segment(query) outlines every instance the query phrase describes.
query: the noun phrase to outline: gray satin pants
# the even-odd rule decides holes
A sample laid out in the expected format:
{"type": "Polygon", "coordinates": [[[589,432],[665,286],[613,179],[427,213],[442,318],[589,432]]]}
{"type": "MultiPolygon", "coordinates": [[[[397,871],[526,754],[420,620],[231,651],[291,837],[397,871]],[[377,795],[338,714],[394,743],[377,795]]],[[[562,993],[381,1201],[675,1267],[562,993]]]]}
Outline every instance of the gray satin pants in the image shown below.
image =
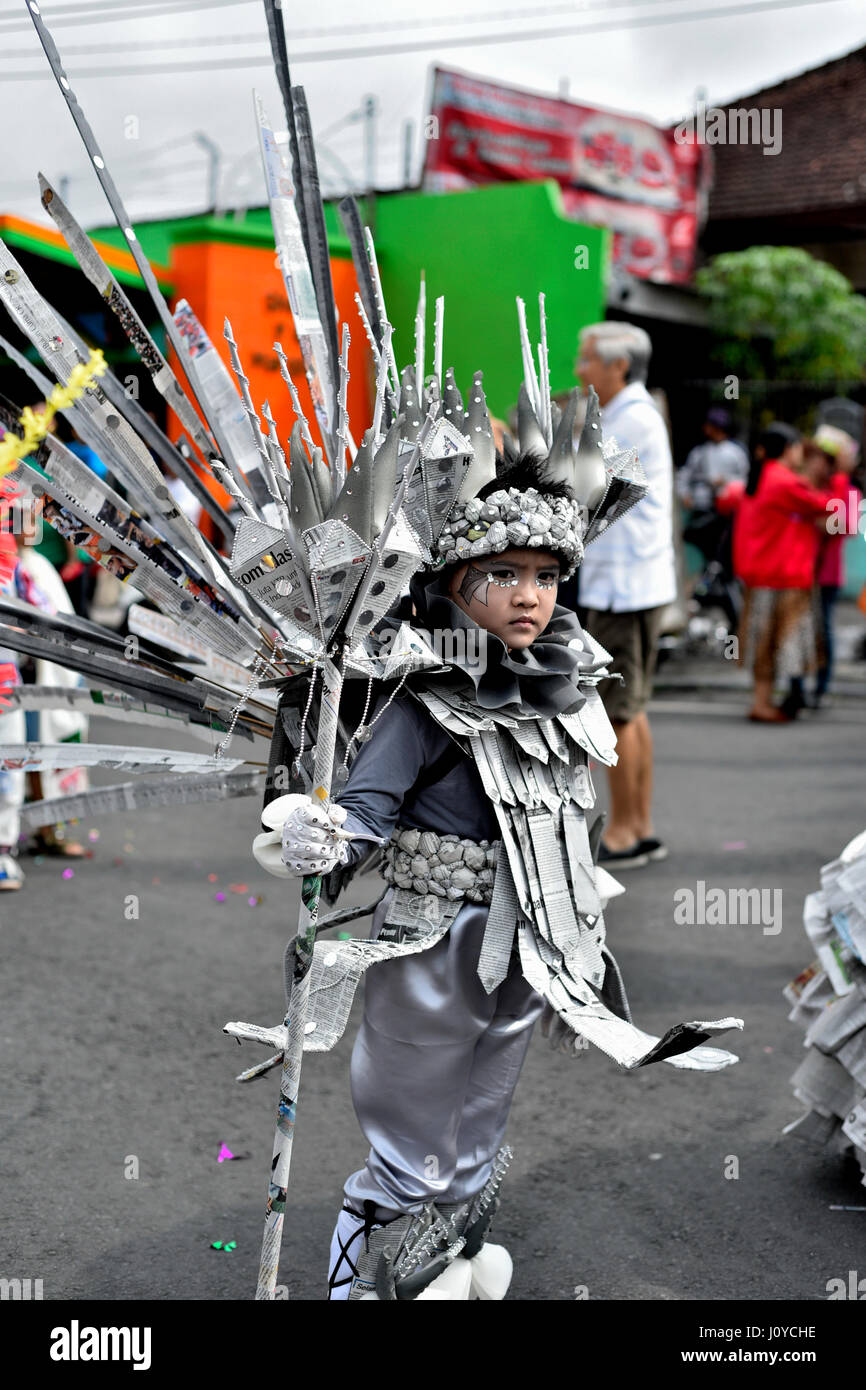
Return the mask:
{"type": "MultiPolygon", "coordinates": [[[[351,1059],[352,1096],[359,1123],[371,1147],[365,1167],[348,1178],[344,1191],[354,1207],[369,1199],[390,1213],[416,1211],[431,1200],[456,1201],[475,1195],[486,1182],[505,1130],[512,1097],[543,1000],[525,981],[515,953],[507,979],[488,996],[478,979],[477,968],[488,908],[466,903],[443,939],[428,951],[372,966],[366,975],[364,1016],[351,1059]]],[[[375,936],[386,909],[383,904],[377,911],[371,935],[375,936]]]]}

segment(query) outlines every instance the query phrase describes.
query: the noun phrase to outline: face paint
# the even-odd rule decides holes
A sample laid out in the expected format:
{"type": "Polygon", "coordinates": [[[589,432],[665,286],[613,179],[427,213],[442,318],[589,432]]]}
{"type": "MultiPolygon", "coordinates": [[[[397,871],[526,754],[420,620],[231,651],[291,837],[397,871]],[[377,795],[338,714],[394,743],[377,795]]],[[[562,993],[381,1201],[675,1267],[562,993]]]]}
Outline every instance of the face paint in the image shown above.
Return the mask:
{"type": "MultiPolygon", "coordinates": [[[[486,578],[498,587],[506,588],[515,587],[519,584],[519,577],[511,566],[507,566],[487,572],[486,578]]],[[[540,590],[549,590],[555,587],[559,580],[559,572],[551,569],[538,572],[535,577],[536,587],[540,590]]]]}
{"type": "Polygon", "coordinates": [[[453,600],[467,609],[477,625],[500,639],[508,650],[521,650],[532,644],[547,628],[553,612],[560,569],[558,556],[515,546],[513,550],[467,562],[450,590],[453,600]]]}
{"type": "Polygon", "coordinates": [[[512,570],[506,569],[487,573],[487,579],[498,587],[505,588],[515,587],[519,584],[519,579],[512,570]]]}
{"type": "Polygon", "coordinates": [[[486,606],[488,589],[491,576],[477,569],[470,564],[463,579],[459,585],[458,593],[468,607],[473,598],[486,606]]]}

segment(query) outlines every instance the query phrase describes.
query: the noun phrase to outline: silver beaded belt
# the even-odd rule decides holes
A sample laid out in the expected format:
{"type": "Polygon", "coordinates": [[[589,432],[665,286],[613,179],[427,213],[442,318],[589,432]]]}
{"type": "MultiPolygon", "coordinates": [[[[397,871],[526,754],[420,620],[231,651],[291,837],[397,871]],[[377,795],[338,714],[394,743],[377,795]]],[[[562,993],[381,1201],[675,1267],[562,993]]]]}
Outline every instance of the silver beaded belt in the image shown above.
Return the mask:
{"type": "Polygon", "coordinates": [[[465,899],[474,903],[489,905],[492,897],[496,863],[500,842],[483,840],[478,842],[452,834],[440,835],[430,831],[397,826],[384,853],[383,876],[397,888],[421,894],[431,894],[455,902],[465,899]]]}

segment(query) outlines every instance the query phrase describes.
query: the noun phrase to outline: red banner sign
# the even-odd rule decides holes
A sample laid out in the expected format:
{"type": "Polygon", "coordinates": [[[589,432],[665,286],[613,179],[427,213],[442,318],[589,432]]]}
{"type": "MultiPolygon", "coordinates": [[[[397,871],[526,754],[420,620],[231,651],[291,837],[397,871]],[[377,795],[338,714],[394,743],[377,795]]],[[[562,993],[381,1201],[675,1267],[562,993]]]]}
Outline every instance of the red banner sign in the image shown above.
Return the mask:
{"type": "Polygon", "coordinates": [[[614,229],[614,261],[636,276],[664,283],[685,283],[693,269],[699,190],[700,150],[694,143],[677,143],[673,133],[641,119],[567,101],[534,95],[436,68],[423,185],[428,190],[447,191],[490,182],[553,178],[563,187],[566,211],[577,219],[614,229]]]}

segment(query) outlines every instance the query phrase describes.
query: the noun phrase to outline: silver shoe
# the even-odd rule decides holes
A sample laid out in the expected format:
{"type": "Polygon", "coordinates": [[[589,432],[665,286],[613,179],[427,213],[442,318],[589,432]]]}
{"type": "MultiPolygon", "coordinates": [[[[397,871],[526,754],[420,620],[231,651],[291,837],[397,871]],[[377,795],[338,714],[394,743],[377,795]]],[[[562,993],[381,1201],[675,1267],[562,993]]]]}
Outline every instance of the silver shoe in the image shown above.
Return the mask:
{"type": "MultiPolygon", "coordinates": [[[[353,1280],[348,1301],[373,1298],[383,1301],[406,1301],[416,1299],[461,1253],[464,1242],[440,1216],[430,1202],[419,1213],[401,1216],[366,1232],[357,1261],[353,1266],[353,1280]]],[[[362,1221],[361,1213],[353,1212],[362,1221]]]]}
{"type": "Polygon", "coordinates": [[[436,1210],[447,1224],[455,1240],[463,1238],[464,1244],[460,1254],[467,1259],[472,1259],[479,1253],[487,1238],[495,1215],[500,1204],[499,1188],[513,1156],[513,1151],[509,1145],[504,1145],[499,1150],[494,1160],[492,1172],[484,1186],[476,1196],[466,1203],[436,1203],[436,1210]]]}

